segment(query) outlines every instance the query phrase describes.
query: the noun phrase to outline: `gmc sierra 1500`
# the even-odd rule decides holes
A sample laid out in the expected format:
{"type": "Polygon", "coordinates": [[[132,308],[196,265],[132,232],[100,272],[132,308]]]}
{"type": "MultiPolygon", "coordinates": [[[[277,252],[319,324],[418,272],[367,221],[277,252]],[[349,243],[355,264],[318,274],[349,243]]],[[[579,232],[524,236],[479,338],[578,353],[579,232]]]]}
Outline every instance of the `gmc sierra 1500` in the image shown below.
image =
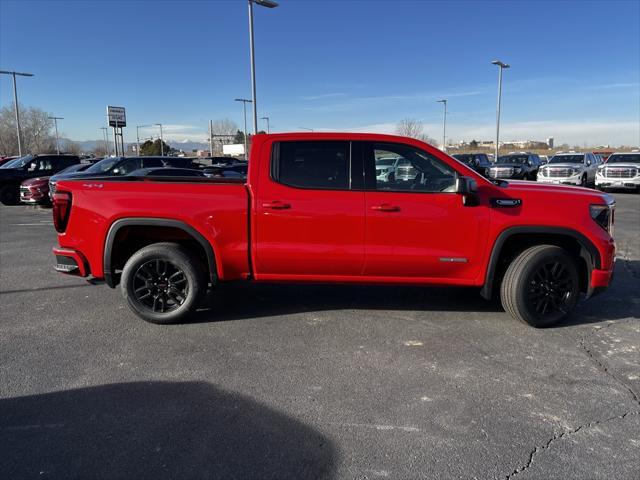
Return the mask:
{"type": "Polygon", "coordinates": [[[291,133],[253,136],[247,179],[185,177],[87,177],[60,181],[55,191],[53,216],[60,246],[54,249],[57,271],[105,281],[111,287],[118,285],[133,311],[148,322],[163,323],[178,322],[197,306],[206,290],[221,282],[244,280],[263,282],[335,282],[389,284],[451,285],[477,287],[486,299],[498,292],[507,313],[534,326],[549,326],[561,320],[573,309],[581,293],[590,296],[608,286],[613,272],[615,245],[612,235],[614,201],[611,196],[588,189],[517,181],[489,180],[436,148],[414,139],[387,135],[332,133],[291,133]],[[381,179],[375,175],[378,158],[399,158],[412,174],[381,179]]]}

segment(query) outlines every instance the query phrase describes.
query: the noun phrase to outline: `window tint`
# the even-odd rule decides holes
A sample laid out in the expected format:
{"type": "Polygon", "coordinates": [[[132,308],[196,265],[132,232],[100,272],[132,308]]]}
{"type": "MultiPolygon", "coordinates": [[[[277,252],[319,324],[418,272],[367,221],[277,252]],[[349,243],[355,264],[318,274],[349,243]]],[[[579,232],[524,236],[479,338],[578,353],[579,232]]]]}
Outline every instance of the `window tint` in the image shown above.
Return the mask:
{"type": "Polygon", "coordinates": [[[148,168],[163,167],[164,165],[163,161],[161,159],[157,158],[145,158],[142,160],[142,164],[143,168],[148,168]]]}
{"type": "Polygon", "coordinates": [[[455,183],[456,172],[444,162],[421,150],[406,145],[398,144],[374,143],[372,146],[376,177],[375,188],[382,191],[397,191],[440,192],[452,191],[455,183]],[[386,158],[394,156],[399,159],[395,167],[383,169],[378,165],[379,159],[386,158]]]}
{"type": "Polygon", "coordinates": [[[287,185],[304,188],[333,189],[349,189],[349,153],[350,147],[349,142],[319,141],[315,142],[279,142],[274,149],[274,160],[272,166],[272,173],[275,180],[287,185]]]}

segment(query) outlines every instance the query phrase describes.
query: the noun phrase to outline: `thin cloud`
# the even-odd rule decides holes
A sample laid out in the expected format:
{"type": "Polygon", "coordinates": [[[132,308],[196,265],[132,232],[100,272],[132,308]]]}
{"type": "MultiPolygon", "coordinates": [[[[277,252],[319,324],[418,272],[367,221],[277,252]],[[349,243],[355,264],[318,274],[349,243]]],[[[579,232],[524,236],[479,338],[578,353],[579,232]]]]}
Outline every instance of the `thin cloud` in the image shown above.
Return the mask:
{"type": "Polygon", "coordinates": [[[326,99],[333,98],[339,98],[344,97],[348,94],[344,93],[329,93],[325,94],[322,94],[310,96],[306,96],[300,97],[304,100],[309,100],[309,101],[326,99]]]}
{"type": "Polygon", "coordinates": [[[636,89],[640,88],[640,83],[637,82],[633,83],[616,83],[596,85],[588,86],[584,88],[587,90],[604,90],[617,89],[636,88],[636,89]]]}

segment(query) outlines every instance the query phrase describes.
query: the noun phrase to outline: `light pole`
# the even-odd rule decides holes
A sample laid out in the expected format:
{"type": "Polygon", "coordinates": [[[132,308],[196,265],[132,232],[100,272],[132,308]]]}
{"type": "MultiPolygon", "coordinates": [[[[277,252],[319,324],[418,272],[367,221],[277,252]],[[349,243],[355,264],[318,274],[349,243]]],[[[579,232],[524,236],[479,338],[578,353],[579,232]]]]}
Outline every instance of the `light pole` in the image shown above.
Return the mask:
{"type": "Polygon", "coordinates": [[[103,130],[103,134],[105,145],[106,155],[109,156],[110,154],[109,146],[108,141],[108,127],[101,127],[101,130],[103,130]]]}
{"type": "Polygon", "coordinates": [[[444,108],[443,121],[443,140],[442,149],[445,153],[446,151],[446,127],[447,105],[447,99],[442,99],[437,101],[437,103],[443,103],[444,108]]]}
{"type": "MultiPolygon", "coordinates": [[[[251,69],[252,96],[253,108],[253,133],[257,134],[257,118],[256,90],[255,67],[254,35],[253,20],[253,2],[261,6],[269,8],[275,8],[279,4],[272,0],[248,0],[249,22],[250,57],[251,69]]],[[[245,130],[245,137],[246,135],[246,128],[245,130]]]]}
{"type": "Polygon", "coordinates": [[[499,128],[500,124],[501,102],[502,80],[502,74],[504,69],[510,68],[510,65],[502,62],[498,60],[495,60],[490,63],[499,67],[498,90],[497,108],[496,125],[496,136],[495,153],[495,157],[494,161],[497,162],[499,153],[499,128]]]}
{"type": "Polygon", "coordinates": [[[59,155],[60,153],[59,144],[58,129],[57,124],[57,120],[61,120],[65,118],[61,117],[48,117],[48,119],[54,120],[55,129],[56,139],[56,144],[57,154],[59,155]]]}
{"type": "Polygon", "coordinates": [[[267,133],[270,133],[270,118],[267,116],[263,116],[265,117],[261,117],[261,119],[266,120],[267,126],[267,133]]]}
{"type": "Polygon", "coordinates": [[[163,136],[162,125],[161,123],[157,123],[154,125],[159,126],[160,132],[160,140],[161,152],[161,156],[164,156],[163,141],[163,136]]]}
{"type": "Polygon", "coordinates": [[[21,132],[20,127],[19,113],[19,109],[17,93],[17,89],[16,76],[20,76],[31,77],[35,75],[28,73],[23,73],[12,71],[6,71],[0,70],[0,74],[12,75],[13,79],[14,100],[16,124],[17,136],[18,150],[19,156],[22,156],[21,132]]]}
{"type": "MultiPolygon", "coordinates": [[[[247,134],[246,111],[246,103],[252,103],[252,100],[241,98],[236,98],[235,101],[244,103],[243,104],[244,116],[244,150],[245,160],[248,160],[247,141],[247,134]]],[[[251,6],[251,1],[249,3],[251,6]]],[[[256,130],[254,127],[254,131],[256,130]]]]}
{"type": "Polygon", "coordinates": [[[310,131],[313,132],[314,130],[315,129],[311,128],[299,126],[298,128],[304,130],[310,131]]]}

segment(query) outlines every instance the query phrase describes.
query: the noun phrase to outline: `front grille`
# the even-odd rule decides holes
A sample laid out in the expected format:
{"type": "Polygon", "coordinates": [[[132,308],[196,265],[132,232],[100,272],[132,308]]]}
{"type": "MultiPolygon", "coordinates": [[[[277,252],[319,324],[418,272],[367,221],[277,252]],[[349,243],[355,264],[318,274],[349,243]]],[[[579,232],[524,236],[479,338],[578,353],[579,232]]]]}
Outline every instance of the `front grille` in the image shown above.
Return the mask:
{"type": "Polygon", "coordinates": [[[508,177],[512,176],[514,171],[513,168],[490,168],[489,171],[489,176],[495,178],[508,177]]]}
{"type": "Polygon", "coordinates": [[[573,172],[573,170],[566,168],[550,168],[546,169],[546,176],[550,177],[551,178],[564,178],[572,176],[573,172]]]}
{"type": "Polygon", "coordinates": [[[632,178],[636,176],[638,171],[638,168],[620,167],[606,167],[603,171],[603,176],[607,178],[632,178]]]}

